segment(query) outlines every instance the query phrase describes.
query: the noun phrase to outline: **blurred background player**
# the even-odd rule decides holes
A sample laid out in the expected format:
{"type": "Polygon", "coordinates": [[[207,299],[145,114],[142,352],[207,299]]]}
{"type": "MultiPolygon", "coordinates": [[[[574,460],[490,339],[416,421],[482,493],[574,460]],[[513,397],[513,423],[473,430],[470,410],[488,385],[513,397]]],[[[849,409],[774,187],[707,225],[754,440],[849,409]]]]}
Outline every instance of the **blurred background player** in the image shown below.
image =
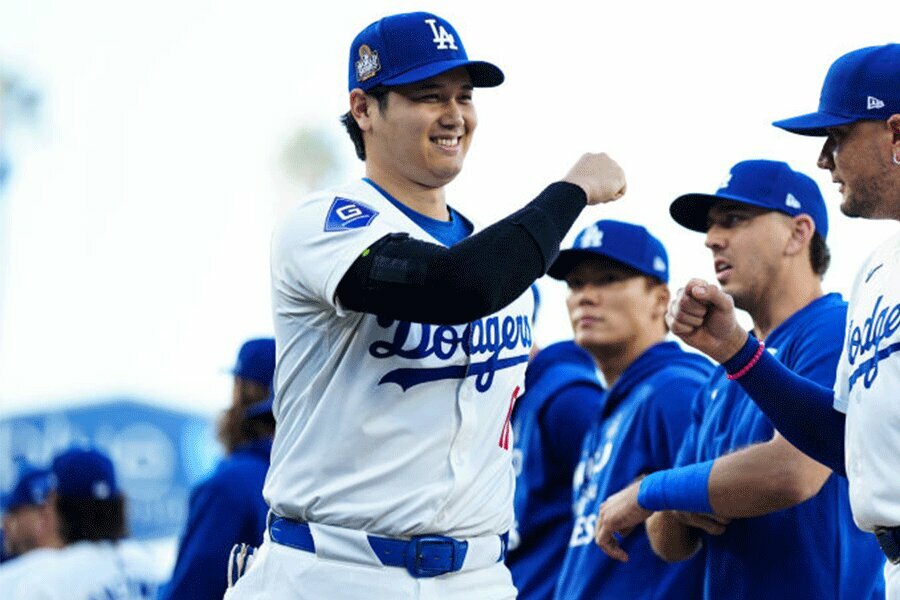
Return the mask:
{"type": "MultiPolygon", "coordinates": [[[[879,572],[883,561],[873,540],[855,527],[848,511],[847,482],[788,443],[721,367],[695,400],[694,422],[684,440],[675,469],[656,473],[608,499],[601,509],[598,537],[602,547],[617,559],[625,558],[612,533],[624,531],[657,510],[646,526],[655,549],[667,560],[678,561],[690,556],[703,544],[706,563],[704,597],[710,599],[730,598],[856,599],[877,597],[884,592],[879,572]]],[[[713,194],[687,194],[676,199],[669,209],[675,221],[692,230],[705,232],[719,283],[753,319],[754,330],[772,356],[802,374],[830,386],[840,349],[846,306],[838,294],[823,294],[821,281],[831,259],[826,243],[828,222],[824,201],[815,182],[782,162],[752,159],[733,166],[723,186],[713,194]]]]}
{"type": "Polygon", "coordinates": [[[228,558],[233,545],[243,543],[258,547],[262,542],[268,508],[262,496],[262,489],[268,468],[275,425],[272,409],[272,381],[275,365],[275,342],[273,338],[249,339],[240,348],[232,373],[234,377],[231,407],[226,410],[219,424],[219,438],[227,453],[213,473],[192,491],[185,531],[180,543],[172,578],[161,595],[163,599],[220,600],[226,591],[228,558]]]}
{"type": "Polygon", "coordinates": [[[59,533],[58,520],[52,493],[54,485],[53,477],[49,470],[36,468],[22,461],[17,465],[18,477],[11,490],[0,498],[3,517],[3,551],[7,558],[0,566],[0,597],[6,598],[8,593],[15,589],[21,576],[40,569],[58,549],[64,545],[59,533]]]}
{"type": "Polygon", "coordinates": [[[672,466],[680,442],[690,422],[691,399],[712,372],[712,365],[698,354],[683,352],[676,342],[666,341],[667,329],[664,318],[669,298],[667,253],[662,243],[641,226],[613,220],[601,220],[580,232],[571,249],[561,252],[548,275],[565,281],[568,287],[567,308],[577,344],[591,354],[609,386],[602,410],[591,416],[574,482],[574,526],[569,535],[568,547],[555,593],[560,600],[641,598],[694,599],[700,595],[701,563],[667,564],[653,554],[644,531],[637,531],[624,542],[631,559],[626,565],[605,556],[592,542],[598,505],[607,495],[643,475],[672,466]]]}
{"type": "Polygon", "coordinates": [[[624,173],[606,154],[584,154],[563,181],[550,186],[525,208],[481,231],[446,203],[445,188],[460,172],[477,124],[473,88],[500,85],[504,74],[491,63],[469,60],[458,33],[447,21],[427,12],[388,16],[366,27],[351,44],[348,68],[349,111],[343,120],[365,166],[366,178],[314,194],[296,204],[277,227],[272,242],[272,298],[279,355],[276,370],[276,434],[264,494],[271,509],[267,538],[245,575],[226,593],[226,598],[479,598],[485,600],[515,597],[516,592],[503,559],[512,516],[514,474],[510,457],[510,415],[522,383],[531,343],[532,296],[527,289],[551,264],[567,231],[586,205],[610,201],[624,194],[624,173]]]}
{"type": "Polygon", "coordinates": [[[65,545],[21,574],[9,597],[14,599],[93,600],[100,598],[115,600],[147,600],[156,598],[161,574],[153,556],[136,544],[126,542],[127,528],[124,497],[119,489],[112,462],[106,455],[95,449],[70,449],[54,458],[51,469],[56,485],[52,498],[57,515],[60,536],[65,545]]]}
{"type": "MultiPolygon", "coordinates": [[[[506,561],[521,599],[548,599],[552,597],[573,524],[573,516],[571,508],[572,480],[585,433],[602,406],[604,394],[592,357],[572,340],[554,343],[540,350],[535,344],[525,375],[525,394],[516,401],[512,414],[513,448],[513,462],[516,474],[514,504],[516,525],[510,532],[509,552],[506,561]]],[[[536,284],[531,287],[535,294],[535,322],[539,297],[536,284]]]]}
{"type": "MultiPolygon", "coordinates": [[[[886,557],[885,574],[888,600],[900,600],[900,486],[896,475],[900,467],[900,404],[896,403],[900,374],[900,232],[882,243],[860,267],[851,295],[844,342],[833,391],[812,378],[798,377],[764,352],[756,361],[757,338],[740,328],[734,318],[732,301],[717,288],[693,279],[671,313],[674,331],[690,344],[742,374],[738,381],[781,431],[797,447],[849,479],[851,508],[858,527],[874,533],[886,557]]],[[[846,216],[900,221],[900,73],[900,43],[858,49],[841,56],[831,66],[823,83],[818,112],[774,122],[776,126],[798,134],[827,137],[817,164],[830,172],[842,195],[841,210],[846,216]]]]}
{"type": "Polygon", "coordinates": [[[56,514],[49,497],[53,489],[53,477],[49,470],[37,468],[21,462],[18,466],[18,477],[12,489],[1,497],[2,505],[3,551],[8,558],[17,557],[39,548],[60,548],[64,544],[59,536],[56,514]]]}

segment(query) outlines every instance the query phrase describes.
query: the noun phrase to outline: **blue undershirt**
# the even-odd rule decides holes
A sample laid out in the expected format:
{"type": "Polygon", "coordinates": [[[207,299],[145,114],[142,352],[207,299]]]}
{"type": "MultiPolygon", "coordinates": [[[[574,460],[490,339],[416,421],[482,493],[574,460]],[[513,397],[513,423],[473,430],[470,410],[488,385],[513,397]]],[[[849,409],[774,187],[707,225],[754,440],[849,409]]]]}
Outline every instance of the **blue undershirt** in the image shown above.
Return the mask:
{"type": "Polygon", "coordinates": [[[426,232],[443,245],[449,247],[471,235],[474,230],[474,225],[466,218],[451,207],[447,206],[450,217],[449,222],[431,218],[412,209],[395,198],[369,178],[362,179],[379,192],[390,202],[426,232]]]}

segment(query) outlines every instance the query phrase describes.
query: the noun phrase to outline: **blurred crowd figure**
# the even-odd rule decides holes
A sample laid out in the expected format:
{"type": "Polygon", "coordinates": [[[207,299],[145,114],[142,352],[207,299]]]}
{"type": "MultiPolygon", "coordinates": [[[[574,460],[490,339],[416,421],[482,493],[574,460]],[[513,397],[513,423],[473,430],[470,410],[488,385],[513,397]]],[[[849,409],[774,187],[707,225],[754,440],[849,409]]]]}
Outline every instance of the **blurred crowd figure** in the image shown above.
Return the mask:
{"type": "Polygon", "coordinates": [[[6,550],[17,557],[0,566],[0,593],[11,600],[92,600],[99,598],[114,600],[147,600],[156,598],[159,584],[164,577],[154,557],[140,545],[127,541],[126,501],[118,485],[112,462],[102,451],[92,448],[71,448],[55,457],[48,471],[25,467],[13,489],[4,501],[4,525],[6,550]]]}
{"type": "Polygon", "coordinates": [[[249,339],[241,346],[232,373],[234,377],[232,403],[219,420],[219,439],[227,453],[210,476],[195,487],[190,496],[188,519],[179,546],[177,560],[171,580],[164,588],[160,598],[175,600],[192,600],[221,599],[226,590],[229,553],[236,544],[261,545],[268,509],[261,493],[268,468],[275,427],[272,382],[275,365],[275,341],[271,338],[249,339]]]}

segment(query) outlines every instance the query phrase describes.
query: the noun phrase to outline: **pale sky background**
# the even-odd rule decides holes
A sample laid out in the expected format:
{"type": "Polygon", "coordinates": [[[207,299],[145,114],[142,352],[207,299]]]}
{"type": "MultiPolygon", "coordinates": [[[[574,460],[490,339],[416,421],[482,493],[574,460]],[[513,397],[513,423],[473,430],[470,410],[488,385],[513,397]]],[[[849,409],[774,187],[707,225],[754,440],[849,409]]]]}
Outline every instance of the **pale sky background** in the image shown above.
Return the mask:
{"type": "MultiPolygon", "coordinates": [[[[563,174],[583,151],[608,151],[626,170],[630,192],[619,204],[586,210],[571,234],[594,220],[609,217],[642,222],[667,244],[674,288],[692,276],[713,276],[702,235],[679,228],[668,216],[668,203],[681,192],[714,190],[734,162],[749,158],[781,159],[816,178],[828,200],[834,261],[824,286],[847,293],[858,264],[877,242],[896,230],[897,223],[853,221],[839,215],[837,187],[814,165],[822,139],[790,135],[769,125],[772,120],[814,110],[827,65],[848,50],[897,40],[897,0],[851,2],[552,2],[535,11],[513,2],[315,2],[193,0],[123,1],[6,0],[0,4],[0,64],[22,75],[43,93],[42,123],[35,129],[17,128],[11,138],[16,171],[0,199],[0,255],[0,355],[0,413],[90,401],[101,395],[127,393],[202,412],[223,408],[229,398],[230,380],[226,373],[243,338],[272,333],[267,248],[276,216],[305,190],[287,178],[281,158],[286,142],[300,128],[313,128],[332,143],[347,178],[363,173],[336,118],[346,110],[347,46],[360,29],[385,14],[415,10],[434,11],[454,23],[472,58],[493,61],[508,75],[504,86],[475,93],[481,123],[464,171],[448,190],[449,202],[469,217],[487,224],[515,210],[563,174]]],[[[543,345],[570,335],[563,305],[564,286],[545,278],[537,341],[543,345]]]]}

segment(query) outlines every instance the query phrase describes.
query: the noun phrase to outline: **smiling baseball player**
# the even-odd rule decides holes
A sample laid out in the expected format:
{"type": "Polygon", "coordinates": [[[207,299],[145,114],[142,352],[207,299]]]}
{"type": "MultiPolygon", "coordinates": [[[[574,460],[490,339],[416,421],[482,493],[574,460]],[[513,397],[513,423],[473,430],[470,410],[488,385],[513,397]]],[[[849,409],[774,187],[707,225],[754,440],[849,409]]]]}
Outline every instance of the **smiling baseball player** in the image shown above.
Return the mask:
{"type": "Polygon", "coordinates": [[[264,495],[271,510],[266,539],[248,570],[226,594],[227,599],[348,598],[512,598],[517,594],[503,560],[512,514],[513,481],[509,416],[519,393],[531,344],[532,282],[546,271],[558,252],[560,242],[585,205],[613,200],[624,193],[624,174],[607,155],[583,155],[562,182],[554,183],[523,209],[476,234],[473,224],[446,203],[444,188],[460,171],[477,124],[473,88],[500,85],[504,75],[494,64],[469,59],[459,35],[447,21],[428,12],[388,16],[366,27],[351,44],[349,67],[349,112],[342,118],[367,172],[364,179],[314,194],[297,204],[275,231],[272,247],[272,291],[277,351],[275,412],[277,428],[264,495]]]}

